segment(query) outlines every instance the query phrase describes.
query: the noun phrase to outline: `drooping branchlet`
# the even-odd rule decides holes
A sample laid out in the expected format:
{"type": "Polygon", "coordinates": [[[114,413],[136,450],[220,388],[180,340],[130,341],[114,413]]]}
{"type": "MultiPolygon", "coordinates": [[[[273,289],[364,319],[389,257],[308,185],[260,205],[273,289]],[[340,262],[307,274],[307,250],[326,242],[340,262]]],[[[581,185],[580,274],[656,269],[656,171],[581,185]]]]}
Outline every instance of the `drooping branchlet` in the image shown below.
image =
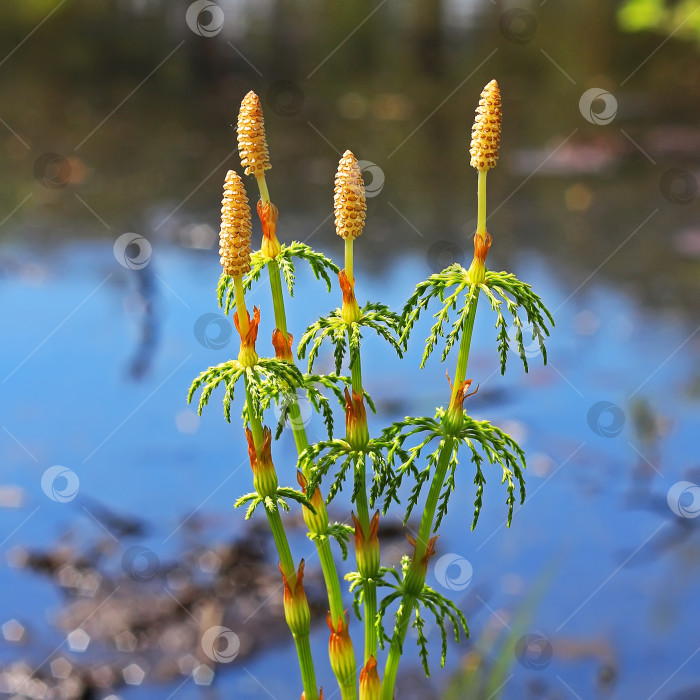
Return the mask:
{"type": "Polygon", "coordinates": [[[259,97],[251,90],[242,101],[238,117],[237,128],[238,147],[242,165],[246,174],[261,177],[271,167],[266,139],[263,114],[259,97]]]}
{"type": "Polygon", "coordinates": [[[471,165],[478,170],[488,170],[494,167],[498,159],[501,131],[501,99],[499,89],[496,80],[491,80],[482,91],[473,127],[470,147],[471,165]]]}
{"type": "Polygon", "coordinates": [[[351,151],[347,150],[343,155],[339,163],[335,179],[334,200],[335,224],[337,235],[345,239],[355,239],[361,235],[364,225],[366,213],[366,203],[365,190],[361,170],[355,157],[351,151]]]}
{"type": "Polygon", "coordinates": [[[224,273],[233,277],[240,277],[251,269],[250,259],[251,255],[250,241],[251,235],[251,214],[244,186],[239,175],[234,170],[229,170],[226,176],[223,194],[221,214],[221,225],[219,237],[219,250],[220,260],[224,273]]]}

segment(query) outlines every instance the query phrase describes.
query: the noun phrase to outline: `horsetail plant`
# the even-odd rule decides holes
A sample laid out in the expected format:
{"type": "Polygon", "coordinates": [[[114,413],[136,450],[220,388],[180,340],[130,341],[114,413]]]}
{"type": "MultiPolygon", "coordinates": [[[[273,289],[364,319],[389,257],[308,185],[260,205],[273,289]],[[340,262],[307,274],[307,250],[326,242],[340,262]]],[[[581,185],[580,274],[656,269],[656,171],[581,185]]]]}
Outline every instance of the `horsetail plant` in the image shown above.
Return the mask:
{"type": "MultiPolygon", "coordinates": [[[[255,267],[247,282],[248,286],[259,277],[264,267],[268,269],[276,325],[272,341],[277,357],[294,364],[292,349],[293,336],[288,332],[280,269],[284,271],[289,293],[293,295],[294,257],[308,260],[317,277],[322,276],[331,287],[327,270],[338,273],[338,268],[328,259],[300,243],[294,243],[289,247],[280,245],[276,235],[278,208],[271,202],[264,173],[270,166],[262,109],[257,95],[250,91],[242,101],[238,119],[238,142],[242,165],[247,174],[255,175],[260,194],[257,208],[262,227],[263,237],[260,251],[255,256],[255,267]]],[[[333,635],[346,624],[339,578],[330,546],[330,537],[337,537],[344,552],[349,529],[338,523],[330,525],[320,488],[316,487],[310,499],[315,509],[304,508],[303,513],[309,536],[315,542],[322,568],[328,594],[329,608],[328,624],[331,630],[330,650],[334,648],[333,635]]],[[[297,391],[284,396],[281,402],[283,406],[280,430],[288,415],[298,452],[302,453],[309,445],[299,406],[297,391]]],[[[354,653],[349,635],[345,628],[344,645],[347,649],[344,663],[333,666],[340,686],[343,700],[357,698],[356,691],[354,653]]],[[[302,464],[296,480],[306,490],[309,472],[302,464]]],[[[225,270],[219,289],[232,289],[225,270]]],[[[326,402],[329,431],[332,435],[332,415],[326,402]]],[[[323,401],[319,394],[314,393],[315,400],[323,401]]]]}
{"type": "Polygon", "coordinates": [[[515,502],[525,499],[525,455],[516,442],[499,428],[469,415],[464,402],[478,392],[467,372],[478,299],[483,293],[495,315],[501,372],[505,372],[509,346],[514,343],[527,372],[528,366],[522,331],[529,327],[547,361],[544,341],[554,321],[539,297],[513,274],[488,270],[485,263],[493,239],[486,229],[486,175],[498,161],[501,129],[501,102],[497,81],[490,81],[481,94],[470,145],[470,164],[478,170],[478,211],[473,260],[468,270],[457,262],[417,285],[400,315],[377,301],[360,306],[355,295],[354,242],[363,233],[367,213],[361,169],[351,150],[342,155],[335,178],[334,209],[336,233],[345,241],[344,269],[302,242],[280,243],[277,237],[278,209],[271,201],[265,175],[271,167],[260,100],[252,91],[242,101],[237,126],[239,153],[245,174],[255,176],[260,196],[257,207],[263,235],[259,251],[250,253],[251,215],[242,181],[233,170],[226,175],[220,237],[222,273],[217,290],[219,305],[230,314],[242,340],[238,357],[203,371],[191,386],[187,401],[200,389],[199,414],[218,385],[224,385],[224,415],[229,422],[235,387],[242,379],[245,392],[242,414],[255,491],[238,499],[235,506],[248,505],[246,520],[262,505],[276,544],[283,584],[285,617],[297,647],[304,699],[319,698],[309,640],[311,618],[303,583],[305,560],[294,563],[281,514],[292,500],[301,506],[309,538],[316,543],[328,597],[329,659],[343,700],[359,700],[392,700],[408,626],[415,627],[423,668],[429,676],[424,614],[432,614],[441,633],[443,666],[447,650],[447,623],[458,640],[469,633],[465,617],[456,605],[426,584],[428,565],[436,550],[438,531],[455,488],[461,448],[474,468],[475,497],[472,530],[477,524],[489,467],[500,467],[501,483],[506,486],[507,523],[510,527],[515,502]],[[365,409],[376,410],[362,380],[361,344],[363,331],[372,330],[402,357],[419,316],[436,300],[440,303],[424,348],[421,369],[443,337],[442,362],[458,344],[457,358],[447,406],[438,407],[432,417],[407,417],[371,437],[365,409]],[[295,261],[306,260],[316,278],[332,289],[331,275],[337,275],[343,300],[339,307],[309,326],[300,339],[297,355],[308,362],[305,374],[297,368],[287,321],[282,279],[293,298],[295,261]],[[380,516],[395,506],[404,506],[404,524],[417,507],[428,484],[416,538],[407,536],[413,552],[401,560],[400,570],[381,566],[380,516]],[[331,542],[334,538],[346,558],[349,534],[354,533],[356,570],[346,575],[356,616],[364,622],[364,653],[359,674],[331,542]],[[246,307],[245,294],[267,268],[275,320],[272,342],[274,358],[259,357],[256,348],[260,311],[254,307],[252,318],[246,307]],[[301,490],[281,486],[272,459],[272,443],[289,423],[296,443],[296,479],[301,490]],[[352,525],[330,522],[326,508],[348,479],[352,482],[352,525]],[[306,396],[325,424],[329,438],[310,444],[299,405],[299,396],[306,396]],[[333,347],[334,372],[314,374],[314,366],[325,340],[333,347]],[[334,400],[345,410],[345,435],[335,435],[334,400]],[[275,433],[263,423],[264,413],[275,404],[280,414],[275,433]],[[388,641],[383,679],[378,672],[378,657],[388,641]],[[391,635],[386,631],[389,608],[397,603],[391,635]],[[404,505],[399,491],[405,480],[413,485],[404,505]],[[320,490],[331,471],[332,475],[325,501],[320,490]],[[347,359],[349,376],[341,373],[347,359]]]}
{"type": "Polygon", "coordinates": [[[262,374],[267,382],[281,386],[285,392],[294,390],[303,384],[303,378],[294,366],[283,360],[260,359],[255,349],[261,312],[256,307],[252,318],[247,310],[241,275],[250,270],[250,246],[251,216],[245,191],[239,176],[233,171],[229,171],[225,180],[220,233],[220,256],[224,273],[232,278],[235,293],[236,311],[233,319],[241,340],[238,358],[208,370],[195,379],[188,396],[189,401],[198,388],[203,387],[199,407],[200,414],[214,388],[223,381],[226,385],[225,410],[228,419],[237,379],[243,378],[245,391],[244,426],[251,466],[254,476],[255,491],[240,498],[235,506],[249,504],[247,517],[251,516],[257,506],[263,504],[277,549],[284,587],[284,605],[285,617],[296,645],[306,697],[317,698],[315,674],[309,642],[310,613],[303,585],[304,559],[295,567],[279,508],[288,509],[286,499],[292,499],[314,510],[303,493],[290,488],[280,488],[271,455],[271,430],[263,425],[259,398],[263,392],[262,374]]]}

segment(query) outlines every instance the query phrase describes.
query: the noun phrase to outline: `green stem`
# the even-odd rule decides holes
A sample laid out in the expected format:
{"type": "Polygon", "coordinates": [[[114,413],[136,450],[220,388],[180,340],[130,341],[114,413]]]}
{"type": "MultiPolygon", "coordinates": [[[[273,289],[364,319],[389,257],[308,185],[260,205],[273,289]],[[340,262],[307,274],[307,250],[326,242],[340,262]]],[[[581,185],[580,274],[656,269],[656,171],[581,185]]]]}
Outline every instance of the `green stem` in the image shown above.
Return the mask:
{"type": "Polygon", "coordinates": [[[345,272],[348,280],[351,284],[354,280],[353,273],[353,248],[354,238],[345,238],[345,272]]]}
{"type": "MultiPolygon", "coordinates": [[[[377,610],[376,579],[368,578],[365,583],[364,598],[365,650],[364,657],[365,664],[371,655],[377,658],[378,648],[378,639],[375,625],[377,610]]],[[[366,478],[364,470],[360,476],[361,484],[358,490],[356,501],[358,513],[358,520],[365,536],[369,536],[370,528],[370,521],[366,482],[366,478]]],[[[363,395],[361,363],[359,354],[351,364],[352,390],[361,396],[363,395]]],[[[347,255],[346,257],[346,275],[347,271],[347,255]]]]}
{"type": "Polygon", "coordinates": [[[447,438],[442,448],[421,520],[419,532],[416,542],[415,552],[404,580],[404,586],[410,588],[402,597],[400,609],[386,664],[382,685],[382,700],[392,700],[395,682],[404,642],[417,594],[422,591],[427,571],[427,562],[423,562],[426,555],[439,498],[446,477],[453,446],[453,439],[447,438]]]}
{"type": "Polygon", "coordinates": [[[248,315],[246,307],[242,277],[240,276],[234,276],[234,286],[236,307],[237,309],[239,326],[244,337],[247,334],[249,326],[248,319],[248,315]]]}
{"type": "MultiPolygon", "coordinates": [[[[375,624],[377,611],[376,581],[372,578],[368,578],[365,583],[364,591],[365,631],[365,643],[364,662],[366,663],[371,655],[377,658],[378,640],[375,624]]],[[[356,500],[358,515],[358,520],[365,536],[369,536],[370,528],[370,521],[364,468],[360,477],[361,483],[356,500]]]]}
{"type": "Polygon", "coordinates": [[[402,653],[403,642],[406,635],[416,600],[415,597],[409,594],[404,594],[402,598],[396,621],[395,629],[386,663],[381,686],[381,700],[393,700],[395,682],[402,653]]]}
{"type": "Polygon", "coordinates": [[[478,204],[477,225],[476,232],[485,238],[486,230],[486,184],[487,170],[479,170],[478,177],[478,204]]]}
{"type": "Polygon", "coordinates": [[[261,198],[261,199],[264,204],[270,201],[269,193],[264,173],[256,178],[261,198]]]}
{"type": "MultiPolygon", "coordinates": [[[[427,571],[427,564],[425,560],[433,528],[438,501],[447,473],[454,444],[454,439],[448,436],[443,443],[421,520],[414,554],[403,582],[404,590],[385,668],[381,692],[381,700],[393,700],[395,683],[406,634],[417,595],[422,591],[427,571]]],[[[455,403],[466,376],[479,293],[479,287],[472,287],[468,294],[470,305],[469,313],[464,320],[455,377],[451,399],[451,406],[460,405],[455,403]]],[[[486,237],[486,171],[479,171],[478,184],[478,201],[477,234],[486,237]]],[[[450,415],[448,410],[446,418],[450,415]]]]}
{"type": "MultiPolygon", "coordinates": [[[[272,508],[266,504],[265,510],[276,546],[282,571],[290,587],[294,589],[296,585],[296,571],[292,554],[276,502],[272,508]]],[[[304,690],[307,698],[311,698],[315,700],[318,696],[313,661],[311,655],[309,636],[308,632],[304,635],[293,634],[298,655],[304,690]]],[[[248,376],[245,380],[246,399],[248,416],[256,454],[260,456],[264,435],[263,427],[259,417],[257,416],[250,391],[248,376]]],[[[242,280],[241,276],[235,276],[234,281],[235,297],[241,331],[246,335],[248,328],[248,319],[242,280]]]]}
{"type": "Polygon", "coordinates": [[[352,362],[350,367],[351,371],[352,390],[357,393],[361,396],[363,395],[362,380],[362,375],[360,358],[358,356],[356,360],[352,362]]]}
{"type": "MultiPolygon", "coordinates": [[[[371,656],[377,657],[378,642],[375,624],[377,611],[376,579],[370,575],[366,580],[363,594],[364,604],[365,646],[364,658],[365,664],[371,656]]],[[[364,462],[360,476],[360,484],[355,502],[358,510],[358,521],[366,538],[370,534],[370,521],[364,462]]],[[[359,354],[350,362],[350,366],[353,392],[363,397],[361,361],[359,354]]],[[[353,272],[353,239],[348,237],[345,241],[345,274],[351,285],[354,281],[353,272]]],[[[374,571],[374,577],[379,573],[374,571]]]]}
{"type": "Polygon", "coordinates": [[[364,593],[365,633],[365,650],[364,661],[365,665],[372,655],[376,660],[378,649],[378,640],[376,628],[377,600],[376,581],[368,579],[365,584],[364,593]]]}
{"type": "Polygon", "coordinates": [[[268,264],[268,269],[273,302],[276,326],[283,334],[287,339],[288,333],[287,328],[285,307],[279,265],[276,259],[271,259],[268,264]]]}
{"type": "MultiPolygon", "coordinates": [[[[337,625],[339,620],[344,618],[344,609],[339,575],[336,567],[327,533],[315,541],[327,591],[330,612],[333,623],[337,625]]],[[[281,275],[278,262],[273,259],[268,263],[268,268],[275,318],[275,326],[288,338],[285,304],[281,275]]],[[[302,419],[297,397],[293,396],[289,412],[289,416],[296,447],[299,454],[310,445],[302,419]]],[[[348,678],[337,677],[341,693],[342,700],[356,700],[357,694],[355,683],[355,668],[348,678]]],[[[256,179],[259,187],[261,199],[264,203],[270,200],[264,175],[256,179]]],[[[311,476],[308,468],[305,472],[305,477],[311,476]]],[[[325,502],[320,507],[325,508],[325,502]]],[[[307,700],[311,697],[307,694],[307,700]]]]}
{"type": "Polygon", "coordinates": [[[314,700],[319,697],[316,691],[316,682],[309,638],[308,634],[301,637],[295,636],[295,644],[302,671],[302,678],[306,698],[312,697],[314,700]],[[307,688],[313,688],[313,691],[308,690],[307,688]],[[310,695],[310,691],[315,694],[310,695]]]}
{"type": "MultiPolygon", "coordinates": [[[[392,700],[397,672],[416,594],[422,590],[427,572],[427,562],[423,563],[433,529],[436,509],[446,476],[453,447],[453,439],[447,438],[443,445],[422,516],[414,554],[404,580],[404,586],[410,583],[410,590],[404,593],[401,603],[401,613],[397,619],[382,683],[382,700],[392,700]]],[[[463,381],[466,374],[477,303],[478,294],[473,302],[463,326],[455,384],[455,389],[463,381]]]]}
{"type": "Polygon", "coordinates": [[[270,527],[277,549],[282,569],[287,580],[291,588],[294,588],[296,581],[296,572],[293,559],[284,527],[278,508],[270,511],[266,509],[270,527]]]}
{"type": "Polygon", "coordinates": [[[471,300],[470,310],[463,326],[453,387],[452,394],[452,401],[454,402],[462,384],[465,380],[470,350],[476,311],[479,297],[479,290],[477,287],[474,292],[470,291],[467,298],[471,300]]]}
{"type": "Polygon", "coordinates": [[[253,402],[249,389],[248,381],[246,376],[245,381],[246,400],[248,411],[250,418],[250,425],[256,452],[259,458],[262,444],[264,438],[263,433],[263,429],[260,420],[255,417],[252,412],[253,402]]]}
{"type": "MultiPolygon", "coordinates": [[[[265,510],[278,554],[282,571],[287,583],[293,591],[296,586],[297,577],[292,554],[277,504],[272,507],[265,506],[265,510]]],[[[313,660],[311,654],[309,636],[308,632],[303,635],[293,634],[298,656],[304,690],[307,698],[318,698],[313,660]]],[[[259,455],[263,438],[263,428],[260,420],[255,413],[252,399],[246,376],[246,398],[250,425],[256,451],[259,455]]]]}

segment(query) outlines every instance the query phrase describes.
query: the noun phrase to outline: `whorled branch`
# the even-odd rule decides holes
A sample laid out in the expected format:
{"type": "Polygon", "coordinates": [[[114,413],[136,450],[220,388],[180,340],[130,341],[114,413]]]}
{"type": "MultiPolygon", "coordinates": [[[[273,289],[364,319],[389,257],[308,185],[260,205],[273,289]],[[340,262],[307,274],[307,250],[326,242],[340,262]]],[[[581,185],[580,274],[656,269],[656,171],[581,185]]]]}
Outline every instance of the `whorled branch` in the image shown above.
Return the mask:
{"type": "Polygon", "coordinates": [[[299,342],[298,357],[304,358],[309,347],[308,366],[310,373],[324,339],[330,341],[334,348],[335,370],[339,374],[345,356],[346,348],[349,349],[350,365],[360,356],[361,327],[369,328],[391,345],[401,358],[404,352],[398,341],[400,333],[400,318],[383,304],[369,303],[361,308],[358,320],[349,322],[344,319],[340,309],[335,310],[308,327],[299,342]]]}
{"type": "MultiPolygon", "coordinates": [[[[302,260],[308,263],[316,279],[325,281],[329,293],[332,286],[330,273],[337,275],[339,271],[338,266],[325,256],[313,250],[305,244],[295,241],[288,245],[284,243],[275,259],[284,278],[289,293],[293,298],[296,271],[295,261],[302,260]]],[[[257,250],[250,256],[250,268],[244,279],[244,291],[250,289],[254,283],[258,281],[262,273],[273,260],[257,250]]],[[[235,306],[235,293],[233,281],[233,277],[224,273],[221,277],[217,289],[217,296],[219,305],[227,315],[235,306]]]]}
{"type": "MultiPolygon", "coordinates": [[[[438,528],[446,512],[450,496],[455,489],[455,482],[458,471],[460,449],[465,447],[469,450],[470,460],[475,469],[474,480],[476,491],[472,529],[476,526],[481,509],[483,489],[487,479],[482,468],[484,461],[502,467],[501,482],[507,484],[508,525],[510,525],[516,500],[515,491],[519,491],[520,502],[524,502],[525,494],[524,470],[526,465],[524,452],[511,437],[499,428],[486,421],[474,420],[464,411],[462,427],[448,431],[443,420],[445,413],[444,409],[438,409],[434,418],[409,418],[394,424],[384,432],[384,439],[393,443],[393,449],[404,451],[408,456],[395,471],[396,476],[383,494],[385,501],[385,512],[392,500],[399,501],[397,492],[406,476],[411,475],[414,480],[414,486],[408,500],[404,522],[408,520],[420,497],[423,487],[429,480],[447,440],[451,440],[452,444],[446,481],[440,500],[434,529],[438,528]],[[437,440],[437,447],[428,456],[426,466],[420,470],[414,465],[427,446],[437,440]],[[420,442],[409,448],[404,445],[412,437],[418,437],[420,442]]],[[[387,458],[393,461],[393,455],[390,451],[387,458]]]]}
{"type": "Polygon", "coordinates": [[[553,318],[541,299],[532,289],[530,285],[520,281],[512,273],[486,271],[484,284],[470,284],[467,271],[460,265],[456,263],[418,284],[402,311],[401,319],[402,331],[400,342],[406,349],[409,336],[420,316],[434,299],[438,299],[442,305],[434,315],[435,321],[426,340],[420,367],[423,367],[435,348],[440,337],[445,338],[442,356],[443,362],[452,348],[459,340],[464,322],[479,290],[486,295],[497,318],[496,324],[499,355],[501,360],[501,373],[505,372],[509,348],[514,344],[527,372],[529,368],[528,359],[531,349],[527,346],[523,331],[529,329],[546,365],[547,359],[545,339],[554,323],[553,318]],[[510,325],[501,310],[504,305],[511,318],[510,325]],[[449,316],[455,313],[453,322],[449,316]]]}

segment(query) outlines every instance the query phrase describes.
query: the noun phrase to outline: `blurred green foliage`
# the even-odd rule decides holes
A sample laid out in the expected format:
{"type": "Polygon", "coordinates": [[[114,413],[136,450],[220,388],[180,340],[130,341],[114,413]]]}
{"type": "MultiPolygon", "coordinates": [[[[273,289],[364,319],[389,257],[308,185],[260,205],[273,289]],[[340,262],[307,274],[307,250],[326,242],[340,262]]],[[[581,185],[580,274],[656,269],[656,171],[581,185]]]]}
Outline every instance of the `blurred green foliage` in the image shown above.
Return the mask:
{"type": "Polygon", "coordinates": [[[488,229],[499,242],[493,253],[496,267],[512,267],[512,257],[529,250],[554,258],[562,269],[593,270],[655,209],[660,211],[600,272],[627,281],[643,302],[694,309],[699,305],[698,258],[683,253],[697,245],[689,207],[672,201],[660,191],[661,178],[673,167],[694,174],[700,157],[698,131],[700,54],[682,33],[700,23],[700,13],[688,14],[697,3],[682,1],[668,7],[654,0],[629,0],[620,10],[605,0],[547,3],[531,9],[532,33],[521,39],[505,10],[489,3],[470,16],[454,17],[454,5],[438,0],[418,2],[360,0],[330,9],[324,3],[293,0],[241,3],[215,38],[197,36],[185,23],[188,0],[29,0],[0,4],[0,216],[3,237],[25,240],[109,236],[128,230],[177,239],[182,226],[205,223],[216,231],[222,178],[237,163],[232,125],[242,98],[251,88],[261,95],[273,166],[268,180],[280,213],[282,239],[314,237],[314,245],[332,244],[332,191],[337,159],[346,148],[381,168],[384,188],[368,202],[368,229],[377,251],[367,263],[380,268],[393,240],[423,251],[430,265],[432,246],[451,244],[454,261],[465,262],[475,215],[468,151],[474,92],[495,76],[502,88],[504,121],[502,163],[489,182],[489,197],[510,204],[493,212],[488,229]],[[581,94],[591,86],[613,92],[620,108],[611,125],[589,123],[578,110],[581,94]],[[62,189],[43,186],[34,168],[45,153],[56,153],[68,160],[72,177],[62,189]],[[275,105],[273,88],[281,81],[293,85],[299,99],[294,111],[275,105]],[[655,33],[625,31],[652,24],[669,32],[688,15],[688,22],[664,45],[655,33]]]}
{"type": "Polygon", "coordinates": [[[668,0],[627,0],[620,8],[618,12],[618,20],[623,30],[632,32],[651,30],[671,35],[677,33],[681,36],[692,36],[700,41],[700,4],[695,0],[682,0],[678,2],[668,2],[668,0]]]}

